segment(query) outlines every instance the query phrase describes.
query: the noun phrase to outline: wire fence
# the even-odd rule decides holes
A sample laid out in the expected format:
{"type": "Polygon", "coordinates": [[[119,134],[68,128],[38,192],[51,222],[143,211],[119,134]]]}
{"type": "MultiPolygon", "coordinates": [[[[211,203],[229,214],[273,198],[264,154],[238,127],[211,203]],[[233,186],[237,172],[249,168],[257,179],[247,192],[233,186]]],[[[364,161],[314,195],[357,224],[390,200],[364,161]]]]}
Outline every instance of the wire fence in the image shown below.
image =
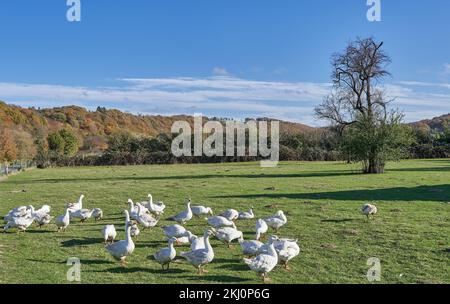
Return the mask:
{"type": "Polygon", "coordinates": [[[30,161],[20,161],[10,164],[6,164],[4,163],[0,164],[0,176],[5,176],[18,173],[27,169],[35,167],[35,166],[34,162],[30,161]]]}

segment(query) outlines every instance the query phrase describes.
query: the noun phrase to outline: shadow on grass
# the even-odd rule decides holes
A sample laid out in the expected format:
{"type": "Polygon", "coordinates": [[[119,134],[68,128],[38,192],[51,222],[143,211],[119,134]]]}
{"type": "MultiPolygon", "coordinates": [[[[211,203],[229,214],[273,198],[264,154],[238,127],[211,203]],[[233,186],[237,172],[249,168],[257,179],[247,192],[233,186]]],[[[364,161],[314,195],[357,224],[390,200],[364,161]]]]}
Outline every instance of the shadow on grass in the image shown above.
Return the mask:
{"type": "Polygon", "coordinates": [[[445,185],[425,186],[421,186],[409,188],[403,187],[380,189],[355,190],[328,192],[308,193],[266,193],[256,194],[234,195],[212,196],[212,198],[231,198],[254,199],[262,198],[271,199],[276,199],[283,198],[297,200],[321,200],[325,199],[330,200],[347,200],[372,201],[376,200],[391,201],[432,201],[445,202],[450,200],[450,184],[443,184],[445,185]]]}
{"type": "Polygon", "coordinates": [[[336,171],[310,171],[288,174],[216,174],[194,175],[170,176],[151,176],[145,177],[127,176],[115,177],[81,178],[53,179],[41,179],[19,180],[8,180],[4,183],[15,184],[49,183],[55,183],[94,182],[117,181],[137,181],[170,180],[180,180],[222,178],[249,178],[253,179],[258,178],[297,178],[320,177],[348,176],[355,175],[362,175],[362,173],[350,170],[338,170],[336,171]]]}
{"type": "Polygon", "coordinates": [[[103,244],[104,242],[105,241],[101,238],[84,238],[82,239],[74,239],[66,241],[61,242],[61,246],[64,247],[70,247],[83,246],[97,244],[103,244]]]}
{"type": "Polygon", "coordinates": [[[183,276],[179,276],[179,278],[183,278],[188,280],[189,281],[198,281],[196,282],[203,281],[215,282],[228,283],[236,283],[252,281],[251,279],[244,278],[236,276],[224,275],[217,275],[209,274],[210,273],[202,275],[183,276]]]}
{"type": "MultiPolygon", "coordinates": [[[[113,262],[105,260],[96,260],[82,259],[80,260],[81,264],[90,265],[98,265],[109,264],[113,264],[113,262]]],[[[25,259],[28,261],[45,263],[54,264],[66,264],[67,262],[66,260],[62,261],[43,260],[33,259],[25,259]]]]}
{"type": "Polygon", "coordinates": [[[321,222],[328,223],[343,223],[348,222],[355,221],[355,219],[351,219],[348,218],[344,219],[325,219],[321,220],[321,222]]]}

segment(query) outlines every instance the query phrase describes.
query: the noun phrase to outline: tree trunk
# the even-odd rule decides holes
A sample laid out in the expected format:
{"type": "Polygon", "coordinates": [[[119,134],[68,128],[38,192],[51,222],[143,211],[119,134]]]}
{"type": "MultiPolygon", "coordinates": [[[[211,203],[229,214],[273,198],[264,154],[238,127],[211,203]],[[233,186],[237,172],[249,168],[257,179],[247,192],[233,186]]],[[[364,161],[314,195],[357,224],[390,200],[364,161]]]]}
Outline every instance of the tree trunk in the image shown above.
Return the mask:
{"type": "Polygon", "coordinates": [[[366,166],[364,170],[364,173],[369,174],[375,174],[384,173],[385,169],[385,164],[380,162],[373,157],[370,157],[366,166]]]}

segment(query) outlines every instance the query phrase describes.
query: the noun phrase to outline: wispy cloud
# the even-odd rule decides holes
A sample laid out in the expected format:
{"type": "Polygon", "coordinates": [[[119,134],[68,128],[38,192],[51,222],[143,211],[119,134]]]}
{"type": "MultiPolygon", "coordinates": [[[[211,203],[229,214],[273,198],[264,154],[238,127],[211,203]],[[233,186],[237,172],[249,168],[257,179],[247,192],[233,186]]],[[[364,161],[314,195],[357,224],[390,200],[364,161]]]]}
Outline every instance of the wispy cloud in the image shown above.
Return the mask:
{"type": "MultiPolygon", "coordinates": [[[[24,106],[49,107],[74,104],[93,109],[98,106],[112,107],[135,113],[148,114],[187,114],[202,113],[209,116],[221,116],[239,118],[264,116],[322,126],[324,122],[316,122],[313,117],[313,110],[331,90],[331,83],[285,82],[255,81],[226,76],[217,76],[208,78],[161,78],[143,79],[129,78],[119,79],[118,85],[111,87],[88,87],[42,84],[0,83],[0,99],[24,106]]],[[[385,86],[391,97],[397,97],[393,105],[406,112],[407,120],[411,121],[438,115],[448,112],[450,107],[450,93],[444,84],[437,84],[406,81],[385,86]],[[439,87],[444,91],[434,90],[421,90],[425,87],[439,87]]]]}
{"type": "Polygon", "coordinates": [[[230,75],[228,71],[224,68],[218,67],[214,67],[213,70],[213,74],[219,76],[226,76],[230,75]]]}

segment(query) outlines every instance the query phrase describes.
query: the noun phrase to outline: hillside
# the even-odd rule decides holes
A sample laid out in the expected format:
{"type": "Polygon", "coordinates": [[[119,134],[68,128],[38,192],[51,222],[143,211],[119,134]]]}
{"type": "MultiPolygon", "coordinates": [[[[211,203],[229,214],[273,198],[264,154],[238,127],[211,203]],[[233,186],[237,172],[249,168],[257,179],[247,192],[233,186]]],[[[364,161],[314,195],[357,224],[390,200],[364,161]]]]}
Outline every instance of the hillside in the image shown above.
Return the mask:
{"type": "Polygon", "coordinates": [[[450,121],[450,113],[445,115],[444,115],[431,119],[423,120],[416,122],[411,123],[411,125],[418,127],[424,127],[426,126],[431,129],[439,131],[443,131],[445,125],[449,125],[450,121]]]}
{"type": "MultiPolygon", "coordinates": [[[[120,132],[127,132],[137,136],[154,137],[162,133],[170,133],[171,126],[175,121],[184,120],[193,125],[193,117],[184,115],[172,116],[148,115],[135,115],[112,109],[99,108],[95,111],[89,111],[84,108],[76,106],[69,106],[47,109],[25,108],[0,102],[0,130],[8,130],[18,143],[18,147],[26,154],[33,154],[34,139],[40,136],[45,137],[49,134],[62,129],[71,129],[78,138],[81,150],[85,152],[98,152],[107,148],[107,139],[109,135],[120,132]]],[[[313,132],[315,128],[302,124],[280,121],[280,133],[298,133],[313,132]]],[[[217,118],[203,118],[207,120],[220,120],[217,118]]],[[[261,118],[265,120],[271,119],[261,118]]]]}

